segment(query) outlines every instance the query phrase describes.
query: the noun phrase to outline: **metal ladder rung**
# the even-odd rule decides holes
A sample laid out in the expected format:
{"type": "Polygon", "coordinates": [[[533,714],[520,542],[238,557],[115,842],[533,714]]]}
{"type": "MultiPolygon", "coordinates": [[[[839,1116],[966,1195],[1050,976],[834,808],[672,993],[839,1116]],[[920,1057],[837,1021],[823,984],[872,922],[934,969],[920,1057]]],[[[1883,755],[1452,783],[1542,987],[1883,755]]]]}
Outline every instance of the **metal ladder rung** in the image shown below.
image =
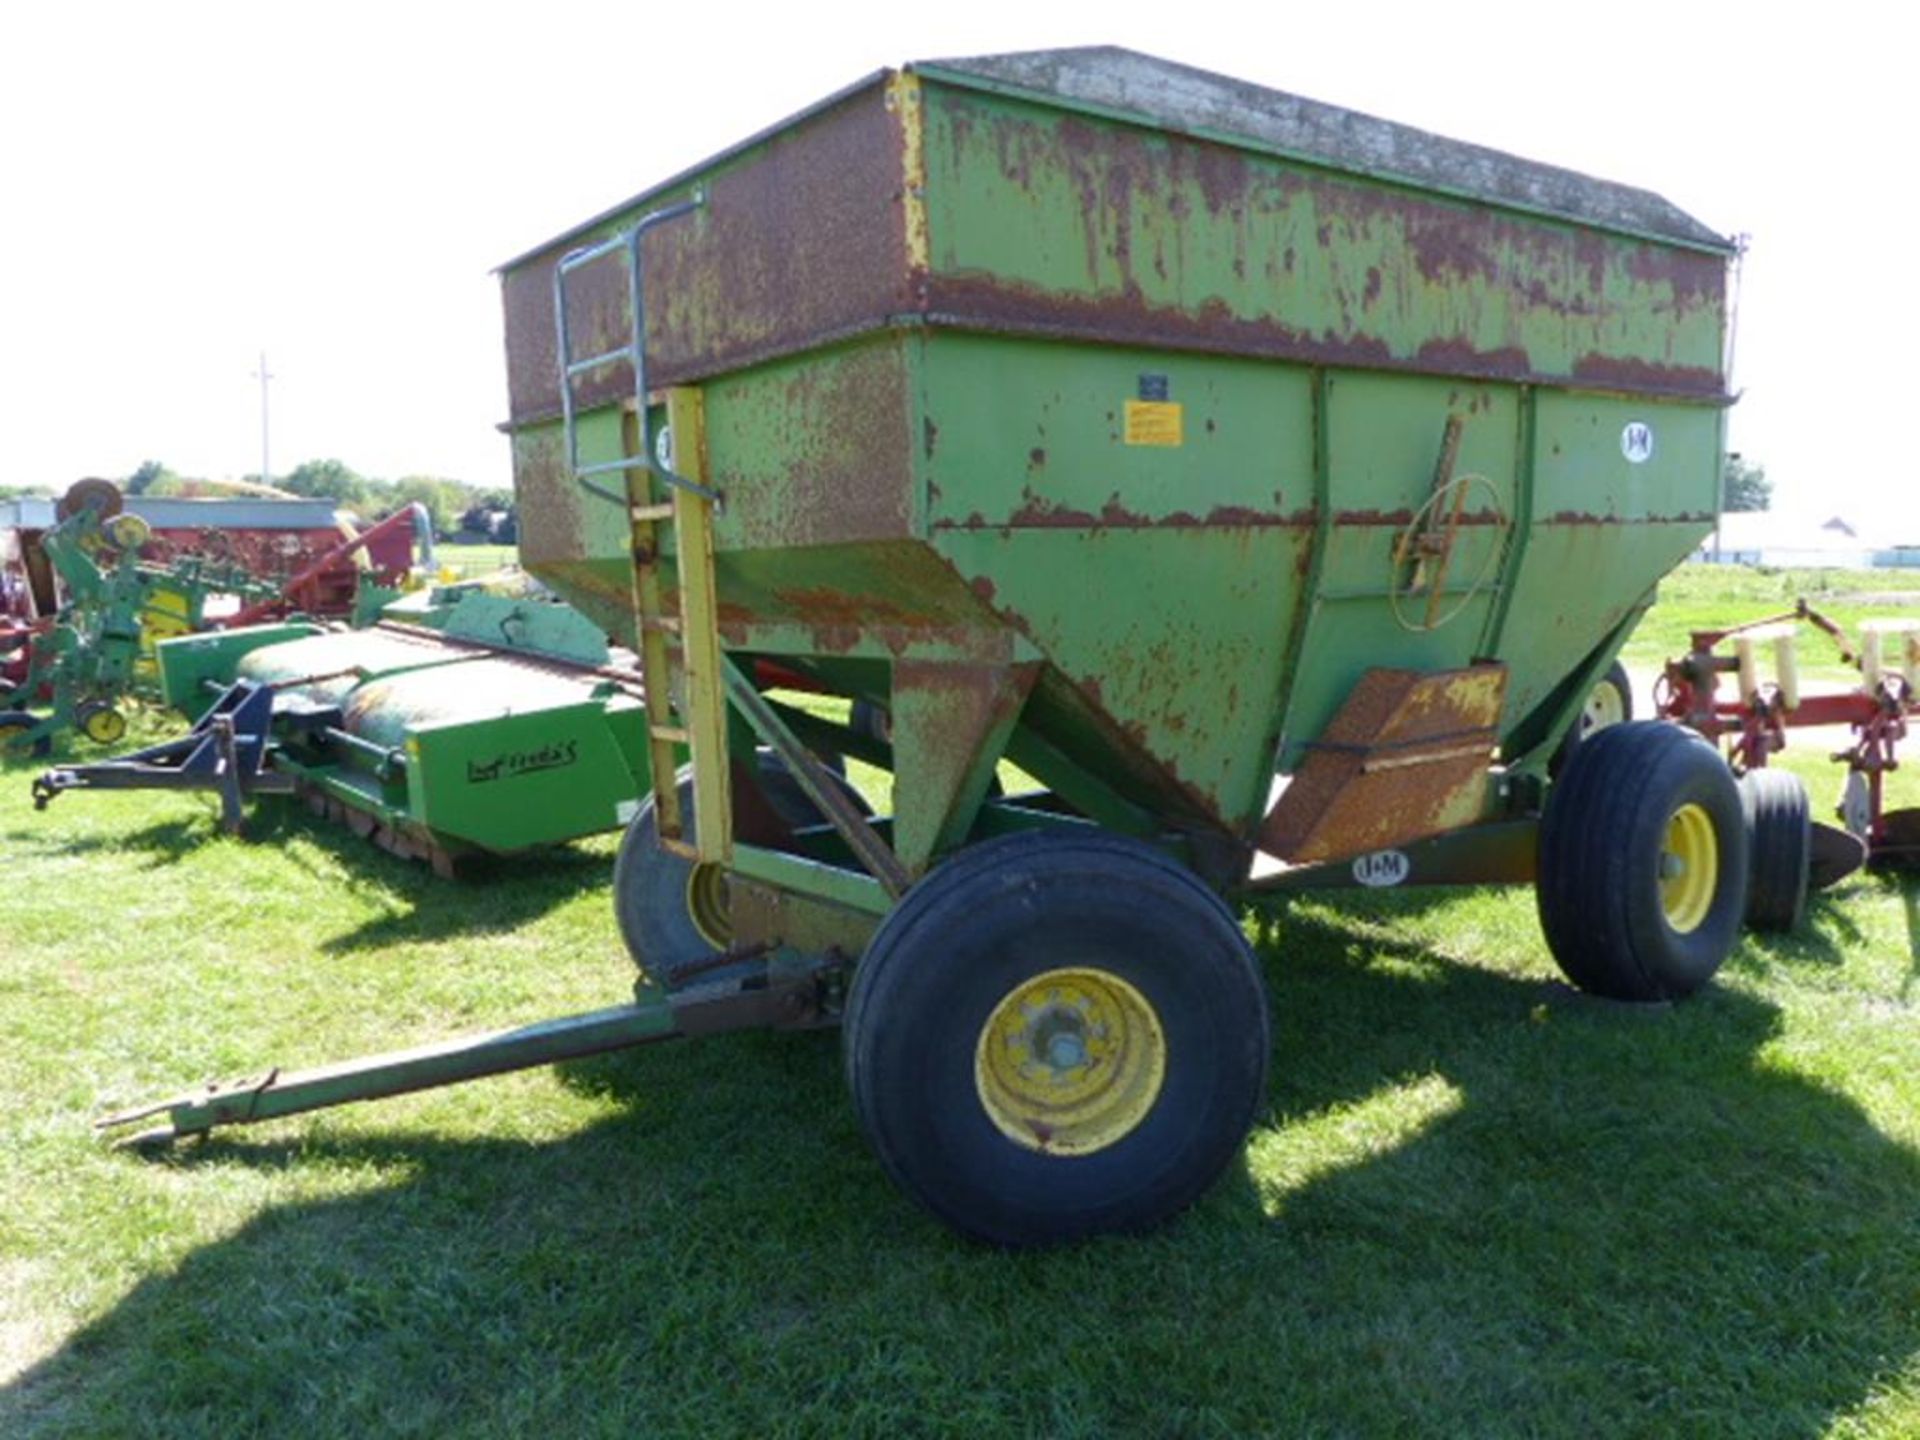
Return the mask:
{"type": "Polygon", "coordinates": [[[642,616],[642,629],[670,635],[680,635],[684,631],[679,617],[667,615],[642,616]]]}
{"type": "Polygon", "coordinates": [[[630,514],[633,521],[646,523],[655,523],[672,520],[674,513],[674,506],[669,502],[630,506],[630,514]]]}
{"type": "Polygon", "coordinates": [[[653,738],[676,744],[687,744],[690,739],[690,732],[685,727],[666,725],[656,725],[649,728],[653,738]]]}
{"type": "Polygon", "coordinates": [[[631,360],[635,358],[635,350],[633,346],[627,345],[592,357],[571,361],[566,365],[566,374],[569,379],[581,374],[621,360],[631,360]]]}
{"type": "Polygon", "coordinates": [[[564,273],[580,267],[623,248],[631,242],[629,232],[621,232],[597,243],[577,249],[562,257],[557,267],[564,273]]]}
{"type": "Polygon", "coordinates": [[[645,457],[634,455],[627,455],[615,460],[579,466],[574,469],[575,477],[583,477],[613,472],[620,472],[648,468],[645,457]]]}

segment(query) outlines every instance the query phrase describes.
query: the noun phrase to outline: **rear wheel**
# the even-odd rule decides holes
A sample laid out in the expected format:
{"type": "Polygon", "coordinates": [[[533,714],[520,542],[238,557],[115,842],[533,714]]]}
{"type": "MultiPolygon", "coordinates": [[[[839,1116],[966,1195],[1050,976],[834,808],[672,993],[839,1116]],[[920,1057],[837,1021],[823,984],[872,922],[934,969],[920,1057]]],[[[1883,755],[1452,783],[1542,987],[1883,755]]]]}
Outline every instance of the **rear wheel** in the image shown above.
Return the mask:
{"type": "Polygon", "coordinates": [[[1748,842],[1739,791],[1727,766],[1710,744],[1677,725],[1655,721],[1625,723],[1598,731],[1575,749],[1549,797],[1541,828],[1537,904],[1546,939],[1565,975],[1580,988],[1609,998],[1638,1001],[1677,999],[1695,991],[1716,972],[1737,939],[1748,890],[1748,842]]]}
{"type": "MultiPolygon", "coordinates": [[[[720,866],[690,860],[661,846],[654,800],[650,792],[641,802],[621,841],[612,873],[616,920],[628,951],[641,970],[656,983],[671,990],[709,971],[732,940],[726,871],[720,866]]],[[[819,824],[823,818],[781,762],[770,753],[760,756],[760,786],[771,808],[790,826],[819,824]]],[[[678,794],[690,841],[696,834],[691,767],[685,767],[677,778],[678,794]]],[[[863,811],[866,804],[849,785],[848,794],[863,811]]]]}
{"type": "Polygon", "coordinates": [[[913,888],[880,926],[856,970],[845,1017],[844,1051],[849,1085],[862,1126],[887,1173],[905,1193],[962,1233],[1003,1246],[1037,1245],[1158,1224],[1198,1199],[1238,1151],[1264,1094],[1269,1031],[1262,978],[1235,917],[1190,872],[1138,842],[1108,835],[1047,832],[988,841],[951,859],[913,888]]]}
{"type": "Polygon", "coordinates": [[[1601,729],[1630,721],[1633,717],[1632,695],[1630,678],[1624,665],[1616,660],[1598,683],[1592,689],[1575,725],[1576,733],[1583,739],[1601,729]]]}
{"type": "Polygon", "coordinates": [[[1616,660],[1590,691],[1582,707],[1561,742],[1552,762],[1554,774],[1563,769],[1574,749],[1592,735],[1604,729],[1631,721],[1633,717],[1631,680],[1624,665],[1616,660]]]}
{"type": "Polygon", "coordinates": [[[1811,865],[1812,831],[1809,799],[1803,782],[1791,773],[1764,768],[1750,771],[1739,780],[1750,850],[1750,874],[1746,921],[1756,929],[1789,932],[1799,929],[1804,920],[1811,865]]]}

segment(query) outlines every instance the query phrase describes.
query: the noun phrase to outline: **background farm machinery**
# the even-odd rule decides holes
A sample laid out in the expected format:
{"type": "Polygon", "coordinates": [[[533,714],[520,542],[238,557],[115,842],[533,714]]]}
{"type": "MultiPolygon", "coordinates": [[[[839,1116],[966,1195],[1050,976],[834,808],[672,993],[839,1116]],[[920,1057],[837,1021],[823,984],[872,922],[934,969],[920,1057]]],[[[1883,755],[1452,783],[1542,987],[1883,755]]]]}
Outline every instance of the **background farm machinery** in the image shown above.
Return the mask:
{"type": "Polygon", "coordinates": [[[1808,838],[1808,863],[1816,887],[1865,864],[1920,870],[1920,808],[1886,809],[1883,777],[1898,768],[1897,748],[1920,710],[1920,619],[1868,620],[1856,646],[1843,628],[1801,599],[1793,610],[1726,628],[1691,632],[1689,654],[1669,661],[1655,686],[1656,711],[1725,746],[1729,760],[1750,793],[1772,795],[1774,805],[1806,807],[1789,796],[1797,779],[1769,774],[1769,759],[1787,746],[1789,730],[1846,727],[1850,742],[1829,754],[1847,770],[1837,814],[1842,828],[1814,825],[1808,838]],[[1841,662],[1860,671],[1859,683],[1843,689],[1818,689],[1802,684],[1799,639],[1806,630],[1816,631],[1836,648],[1841,662]]]}
{"type": "Polygon", "coordinates": [[[39,806],[72,789],[205,789],[221,796],[225,827],[238,830],[246,797],[257,792],[298,792],[311,807],[399,855],[426,860],[444,874],[472,852],[510,853],[620,827],[633,814],[646,780],[638,676],[615,665],[605,637],[569,606],[479,581],[427,589],[386,605],[377,624],[359,630],[292,621],[167,640],[158,648],[162,690],[167,705],[198,720],[187,735],[119,759],[48,770],[34,782],[39,806]]]}
{"type": "MultiPolygon", "coordinates": [[[[9,531],[11,615],[0,616],[0,749],[43,751],[54,735],[71,728],[100,745],[116,743],[127,731],[121,704],[128,694],[157,690],[154,648],[160,641],[218,624],[242,624],[299,609],[301,596],[333,607],[366,605],[398,593],[379,584],[406,577],[421,516],[403,511],[360,535],[331,532],[332,544],[290,574],[262,576],[240,560],[261,550],[244,536],[219,543],[207,529],[193,531],[193,544],[158,542],[148,521],[124,508],[124,497],[109,481],[83,479],[59,500],[50,527],[9,531]],[[364,550],[380,554],[379,566],[341,590],[339,575],[362,576],[354,557],[364,550]]],[[[305,551],[297,544],[274,550],[279,562],[305,551]]],[[[275,502],[250,501],[254,511],[275,502]]]]}
{"type": "MultiPolygon", "coordinates": [[[[138,547],[142,561],[159,568],[190,561],[236,570],[275,587],[287,609],[319,619],[349,620],[366,603],[365,590],[399,590],[416,564],[432,569],[431,529],[399,525],[371,534],[342,517],[333,501],[297,497],[253,486],[246,495],[217,498],[182,498],[124,495],[123,509],[146,523],[147,536],[138,547]],[[342,546],[359,539],[358,549],[342,546]]],[[[60,582],[44,550],[43,537],[61,521],[61,502],[29,497],[0,503],[0,618],[21,624],[54,616],[64,603],[60,582]]],[[[111,482],[83,482],[91,492],[111,482]]]]}

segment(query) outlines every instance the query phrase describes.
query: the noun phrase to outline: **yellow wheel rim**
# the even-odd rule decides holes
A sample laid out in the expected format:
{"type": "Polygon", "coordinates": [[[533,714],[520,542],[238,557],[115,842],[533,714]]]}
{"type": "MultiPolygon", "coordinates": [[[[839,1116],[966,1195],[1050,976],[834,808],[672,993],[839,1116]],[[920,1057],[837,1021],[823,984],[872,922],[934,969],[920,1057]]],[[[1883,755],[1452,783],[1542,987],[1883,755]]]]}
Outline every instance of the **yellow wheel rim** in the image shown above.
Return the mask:
{"type": "Polygon", "coordinates": [[[1674,932],[1685,935],[1697,929],[1705,920],[1717,891],[1719,860],[1717,839],[1710,816],[1699,804],[1688,803],[1670,816],[1660,858],[1660,882],[1661,902],[1667,923],[1674,932]]]}
{"type": "Polygon", "coordinates": [[[1611,682],[1602,681],[1591,691],[1578,721],[1580,734],[1584,736],[1622,722],[1625,716],[1624,702],[1620,693],[1611,682]]]}
{"type": "Polygon", "coordinates": [[[1158,1014],[1142,993],[1118,975],[1087,967],[1047,971],[1009,992],[993,1009],[980,1033],[976,1051],[976,1088],[985,1111],[1002,1134],[1026,1149],[1057,1155],[1089,1155],[1115,1144],[1136,1129],[1151,1110],[1164,1082],[1167,1047],[1158,1014]]]}
{"type": "Polygon", "coordinates": [[[726,871],[721,865],[701,862],[693,865],[687,879],[686,896],[688,916],[703,939],[716,950],[725,950],[733,939],[726,871]]]}
{"type": "Polygon", "coordinates": [[[127,731],[127,721],[119,711],[111,708],[102,708],[91,712],[82,720],[82,730],[91,741],[101,744],[111,744],[122,738],[127,731]]]}

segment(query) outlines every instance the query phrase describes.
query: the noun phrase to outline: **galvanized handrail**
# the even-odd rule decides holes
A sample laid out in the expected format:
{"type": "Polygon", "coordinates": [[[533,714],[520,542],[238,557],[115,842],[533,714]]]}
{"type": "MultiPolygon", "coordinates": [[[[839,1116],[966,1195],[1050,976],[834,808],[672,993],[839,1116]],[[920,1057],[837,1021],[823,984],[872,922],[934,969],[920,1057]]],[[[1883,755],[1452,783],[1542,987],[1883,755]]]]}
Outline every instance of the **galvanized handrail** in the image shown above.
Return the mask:
{"type": "Polygon", "coordinates": [[[592,475],[641,469],[677,487],[696,493],[721,506],[724,497],[719,491],[675,473],[669,466],[655,461],[645,442],[645,417],[647,413],[642,237],[651,228],[683,216],[706,204],[705,190],[696,189],[690,198],[645,215],[627,229],[604,240],[570,251],[559,260],[554,271],[554,300],[563,424],[569,469],[590,493],[626,507],[628,496],[590,483],[592,475]],[[574,384],[579,376],[624,359],[632,365],[634,401],[641,423],[642,442],[635,453],[584,466],[580,459],[574,384]],[[570,273],[625,250],[632,333],[627,344],[577,361],[573,356],[567,306],[567,277],[570,273]]]}

